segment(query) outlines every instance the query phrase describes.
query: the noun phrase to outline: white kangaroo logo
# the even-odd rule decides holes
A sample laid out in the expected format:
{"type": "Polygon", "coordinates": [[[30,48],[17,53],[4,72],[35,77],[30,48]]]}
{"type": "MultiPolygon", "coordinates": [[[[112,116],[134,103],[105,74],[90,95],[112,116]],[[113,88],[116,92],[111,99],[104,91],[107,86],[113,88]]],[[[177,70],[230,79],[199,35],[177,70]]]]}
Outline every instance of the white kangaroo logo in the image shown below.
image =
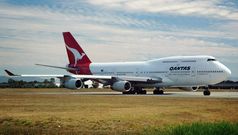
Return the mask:
{"type": "Polygon", "coordinates": [[[75,62],[74,61],[74,66],[76,66],[78,60],[82,60],[82,59],[85,55],[85,53],[80,54],[76,49],[69,47],[66,43],[66,48],[73,53],[75,62]]]}

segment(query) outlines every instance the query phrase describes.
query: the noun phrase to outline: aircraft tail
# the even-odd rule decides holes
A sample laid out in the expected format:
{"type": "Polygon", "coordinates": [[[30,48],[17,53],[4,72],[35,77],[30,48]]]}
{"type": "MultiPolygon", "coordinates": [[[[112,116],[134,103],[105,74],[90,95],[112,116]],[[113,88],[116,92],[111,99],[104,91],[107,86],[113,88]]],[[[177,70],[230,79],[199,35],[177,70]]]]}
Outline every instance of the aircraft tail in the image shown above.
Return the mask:
{"type": "Polygon", "coordinates": [[[63,32],[63,35],[64,39],[67,52],[69,61],[69,65],[73,66],[74,67],[86,64],[87,65],[91,63],[91,61],[80,46],[74,38],[70,32],[63,32]]]}

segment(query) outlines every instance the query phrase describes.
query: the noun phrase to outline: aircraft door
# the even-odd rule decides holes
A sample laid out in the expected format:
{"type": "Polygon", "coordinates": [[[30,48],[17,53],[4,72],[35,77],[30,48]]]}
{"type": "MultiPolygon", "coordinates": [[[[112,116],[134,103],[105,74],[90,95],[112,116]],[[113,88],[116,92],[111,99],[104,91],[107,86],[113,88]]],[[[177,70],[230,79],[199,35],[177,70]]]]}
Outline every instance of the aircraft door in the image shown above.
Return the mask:
{"type": "Polygon", "coordinates": [[[137,69],[136,67],[135,76],[139,76],[140,71],[138,67],[137,69]]]}
{"type": "Polygon", "coordinates": [[[197,72],[196,65],[192,66],[191,69],[190,73],[191,81],[194,82],[192,83],[197,82],[197,72]]]}
{"type": "Polygon", "coordinates": [[[172,80],[172,81],[176,83],[178,80],[178,70],[175,70],[175,67],[177,67],[181,64],[175,64],[169,67],[168,78],[172,80]]]}
{"type": "Polygon", "coordinates": [[[191,77],[196,77],[196,69],[197,68],[193,67],[191,69],[191,77]]]}

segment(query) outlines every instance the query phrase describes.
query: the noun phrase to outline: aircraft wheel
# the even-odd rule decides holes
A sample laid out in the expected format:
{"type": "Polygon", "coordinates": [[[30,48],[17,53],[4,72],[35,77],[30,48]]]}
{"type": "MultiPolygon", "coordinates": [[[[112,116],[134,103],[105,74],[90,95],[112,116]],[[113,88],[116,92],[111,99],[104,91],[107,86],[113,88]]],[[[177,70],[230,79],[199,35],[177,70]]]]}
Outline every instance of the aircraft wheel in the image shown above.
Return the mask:
{"type": "Polygon", "coordinates": [[[140,90],[142,91],[138,91],[137,94],[147,94],[147,91],[145,90],[140,90]]]}
{"type": "Polygon", "coordinates": [[[161,90],[160,89],[159,94],[163,95],[161,94],[164,94],[164,92],[165,91],[161,90]]]}
{"type": "Polygon", "coordinates": [[[208,90],[204,90],[206,91],[203,91],[204,96],[209,96],[210,95],[210,91],[208,90]]]}
{"type": "Polygon", "coordinates": [[[148,91],[144,90],[140,87],[134,87],[134,91],[138,94],[146,94],[147,92],[148,91]]]}
{"type": "Polygon", "coordinates": [[[153,94],[161,95],[164,94],[164,91],[162,90],[155,90],[154,89],[153,94]]]}

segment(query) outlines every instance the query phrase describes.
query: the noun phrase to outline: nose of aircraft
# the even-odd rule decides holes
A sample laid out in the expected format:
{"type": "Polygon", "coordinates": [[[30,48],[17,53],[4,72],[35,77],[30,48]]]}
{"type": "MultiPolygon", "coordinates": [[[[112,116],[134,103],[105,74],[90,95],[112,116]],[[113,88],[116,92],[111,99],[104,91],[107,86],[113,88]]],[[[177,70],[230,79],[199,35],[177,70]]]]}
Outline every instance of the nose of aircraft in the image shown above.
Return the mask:
{"type": "Polygon", "coordinates": [[[226,80],[231,74],[231,72],[229,68],[228,68],[223,64],[219,62],[218,63],[217,62],[219,69],[223,71],[223,78],[222,76],[223,80],[226,80]]]}
{"type": "Polygon", "coordinates": [[[228,68],[225,70],[228,76],[232,75],[231,74],[230,68],[229,70],[228,68]]]}
{"type": "Polygon", "coordinates": [[[230,69],[225,66],[224,65],[223,70],[226,76],[226,78],[230,76],[231,74],[231,73],[230,69]]]}

